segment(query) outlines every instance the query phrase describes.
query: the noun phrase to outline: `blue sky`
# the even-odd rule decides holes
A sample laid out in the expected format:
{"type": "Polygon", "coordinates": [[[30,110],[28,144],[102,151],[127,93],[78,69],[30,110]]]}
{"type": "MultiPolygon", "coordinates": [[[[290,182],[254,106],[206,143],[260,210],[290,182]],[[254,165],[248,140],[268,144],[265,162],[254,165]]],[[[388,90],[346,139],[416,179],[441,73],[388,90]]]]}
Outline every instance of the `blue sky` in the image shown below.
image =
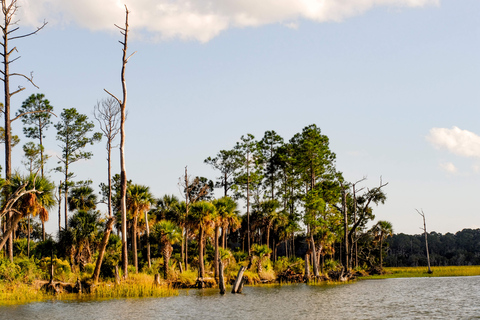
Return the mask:
{"type": "MultiPolygon", "coordinates": [[[[480,22],[480,2],[472,0],[389,0],[373,1],[265,0],[262,5],[250,0],[224,1],[143,0],[126,2],[130,9],[132,34],[128,49],[137,52],[128,63],[127,74],[129,117],[127,123],[127,176],[135,182],[148,185],[156,197],[172,193],[180,197],[177,181],[187,164],[191,174],[213,178],[217,175],[202,161],[220,150],[232,148],[241,135],[251,133],[260,139],[266,130],[274,130],[287,140],[313,122],[330,138],[330,147],[337,156],[337,167],[350,182],[369,177],[361,186],[376,187],[382,175],[388,198],[386,204],[375,209],[377,219],[392,221],[395,232],[419,233],[422,222],[414,208],[425,210],[428,230],[444,233],[479,227],[477,198],[480,187],[480,107],[480,22]]],[[[13,98],[14,111],[31,93],[43,92],[60,115],[62,108],[74,107],[93,118],[93,108],[97,101],[107,97],[103,88],[120,95],[121,46],[118,42],[120,35],[112,24],[123,24],[124,9],[119,1],[98,1],[44,0],[23,0],[19,13],[21,30],[27,32],[45,18],[49,23],[38,35],[16,42],[21,58],[11,67],[18,72],[33,72],[39,90],[24,84],[28,89],[13,98]]],[[[71,166],[78,180],[93,179],[95,187],[107,178],[104,142],[89,148],[95,155],[93,159],[71,166]]],[[[47,167],[54,168],[59,150],[53,125],[47,133],[46,149],[53,156],[47,167]]],[[[20,146],[14,149],[13,166],[22,171],[20,146]]],[[[57,225],[54,209],[48,229],[53,232],[57,225]]],[[[21,122],[13,126],[14,133],[21,135],[21,122]]],[[[61,175],[51,172],[52,179],[59,182],[61,175]]],[[[114,163],[118,170],[118,151],[114,163]]]]}

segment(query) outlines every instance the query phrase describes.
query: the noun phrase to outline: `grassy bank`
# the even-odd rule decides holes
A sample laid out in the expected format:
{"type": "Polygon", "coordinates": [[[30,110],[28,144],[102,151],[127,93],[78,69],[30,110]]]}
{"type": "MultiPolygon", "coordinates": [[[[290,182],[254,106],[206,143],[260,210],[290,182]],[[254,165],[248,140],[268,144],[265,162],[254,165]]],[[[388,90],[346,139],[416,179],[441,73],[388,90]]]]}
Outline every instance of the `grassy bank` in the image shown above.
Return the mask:
{"type": "Polygon", "coordinates": [[[46,292],[44,289],[33,283],[11,282],[0,282],[0,305],[22,304],[40,301],[51,300],[92,299],[138,298],[143,297],[165,297],[178,295],[178,290],[173,289],[166,284],[158,285],[154,285],[153,276],[142,274],[130,276],[127,280],[123,281],[118,285],[112,282],[101,282],[91,289],[91,293],[76,294],[78,293],[66,293],[54,294],[46,292]]]}
{"type": "Polygon", "coordinates": [[[464,276],[476,276],[480,275],[480,266],[444,266],[440,267],[432,267],[433,274],[427,274],[427,267],[391,267],[385,268],[386,274],[382,275],[375,275],[363,277],[360,277],[360,279],[377,279],[396,278],[419,277],[441,277],[464,276]]]}

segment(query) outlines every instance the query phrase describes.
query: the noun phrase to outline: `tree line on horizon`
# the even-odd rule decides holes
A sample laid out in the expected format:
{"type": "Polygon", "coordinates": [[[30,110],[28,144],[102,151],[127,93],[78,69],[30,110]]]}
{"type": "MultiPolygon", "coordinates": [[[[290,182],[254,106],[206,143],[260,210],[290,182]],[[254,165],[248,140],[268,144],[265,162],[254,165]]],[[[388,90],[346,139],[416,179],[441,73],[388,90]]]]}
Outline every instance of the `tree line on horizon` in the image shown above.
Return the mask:
{"type": "MultiPolygon", "coordinates": [[[[432,266],[452,266],[475,265],[480,265],[480,229],[464,229],[455,233],[447,233],[443,234],[435,232],[428,233],[428,244],[430,256],[430,262],[432,266]]],[[[387,239],[388,249],[385,259],[385,265],[393,267],[403,267],[426,266],[427,264],[424,234],[412,235],[398,233],[387,239]]]]}

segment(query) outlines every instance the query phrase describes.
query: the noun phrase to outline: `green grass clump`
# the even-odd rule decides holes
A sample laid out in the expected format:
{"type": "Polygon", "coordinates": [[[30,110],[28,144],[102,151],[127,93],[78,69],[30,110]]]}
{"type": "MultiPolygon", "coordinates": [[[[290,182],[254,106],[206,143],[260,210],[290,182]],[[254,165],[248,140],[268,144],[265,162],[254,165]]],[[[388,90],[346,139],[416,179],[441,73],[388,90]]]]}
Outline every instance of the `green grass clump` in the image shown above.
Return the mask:
{"type": "Polygon", "coordinates": [[[37,301],[41,301],[49,298],[50,296],[43,291],[37,289],[33,286],[29,284],[21,283],[4,283],[3,281],[0,285],[0,305],[18,304],[37,301]]]}
{"type": "Polygon", "coordinates": [[[427,273],[428,267],[389,267],[385,268],[386,274],[382,275],[378,275],[363,277],[360,279],[379,279],[394,278],[417,277],[441,277],[464,276],[476,276],[480,275],[480,266],[440,266],[436,267],[432,267],[431,270],[434,272],[430,274],[427,273]]]}

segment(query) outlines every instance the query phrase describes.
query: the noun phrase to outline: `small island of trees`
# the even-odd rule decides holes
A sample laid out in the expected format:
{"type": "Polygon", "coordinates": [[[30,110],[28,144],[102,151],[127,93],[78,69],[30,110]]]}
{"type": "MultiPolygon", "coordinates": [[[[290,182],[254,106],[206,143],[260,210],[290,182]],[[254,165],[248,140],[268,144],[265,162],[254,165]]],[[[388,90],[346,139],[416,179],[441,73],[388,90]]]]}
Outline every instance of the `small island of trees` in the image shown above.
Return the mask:
{"type": "MultiPolygon", "coordinates": [[[[229,150],[222,150],[204,160],[205,165],[211,166],[217,173],[216,177],[201,177],[187,171],[178,173],[181,192],[177,195],[153,195],[149,186],[127,179],[123,152],[126,96],[125,66],[127,62],[128,9],[124,28],[120,28],[123,36],[122,77],[122,100],[109,92],[111,97],[96,104],[94,115],[102,132],[95,132],[95,122],[74,108],[63,109],[59,114],[43,94],[30,94],[12,119],[10,97],[23,90],[11,92],[8,86],[10,76],[19,75],[9,72],[11,50],[3,53],[4,64],[5,102],[3,106],[5,125],[0,132],[5,148],[4,179],[0,179],[1,197],[0,217],[1,221],[0,300],[14,300],[23,295],[29,299],[41,294],[88,293],[101,297],[156,296],[175,294],[175,288],[218,287],[225,293],[225,283],[234,285],[234,292],[240,292],[243,283],[296,282],[346,281],[361,275],[381,273],[384,265],[421,264],[423,260],[411,257],[419,239],[393,234],[392,223],[375,217],[375,208],[386,201],[386,182],[371,183],[361,176],[357,181],[346,181],[336,165],[336,155],[329,147],[329,138],[313,123],[286,140],[274,131],[266,131],[260,139],[245,133],[229,150]],[[105,180],[96,191],[90,177],[76,178],[74,173],[81,160],[87,161],[95,156],[87,147],[103,140],[106,144],[105,180]],[[62,174],[62,181],[52,181],[44,165],[52,160],[45,153],[44,140],[53,123],[60,155],[54,171],[62,174]],[[12,173],[11,154],[18,151],[19,137],[11,135],[11,126],[14,120],[21,120],[25,136],[30,140],[22,146],[24,171],[12,173]],[[120,136],[121,172],[111,173],[111,154],[120,136]],[[58,232],[49,235],[45,229],[54,209],[58,207],[58,232]]],[[[3,47],[7,50],[7,41],[15,39],[10,28],[18,6],[14,1],[1,3],[5,20],[3,26],[3,47]]],[[[452,257],[444,259],[432,253],[433,265],[453,262],[452,257]]],[[[456,263],[476,263],[475,258],[470,259],[456,257],[456,263]]],[[[431,247],[437,249],[436,234],[430,234],[431,247]]],[[[33,79],[23,76],[33,85],[33,79]]]]}

